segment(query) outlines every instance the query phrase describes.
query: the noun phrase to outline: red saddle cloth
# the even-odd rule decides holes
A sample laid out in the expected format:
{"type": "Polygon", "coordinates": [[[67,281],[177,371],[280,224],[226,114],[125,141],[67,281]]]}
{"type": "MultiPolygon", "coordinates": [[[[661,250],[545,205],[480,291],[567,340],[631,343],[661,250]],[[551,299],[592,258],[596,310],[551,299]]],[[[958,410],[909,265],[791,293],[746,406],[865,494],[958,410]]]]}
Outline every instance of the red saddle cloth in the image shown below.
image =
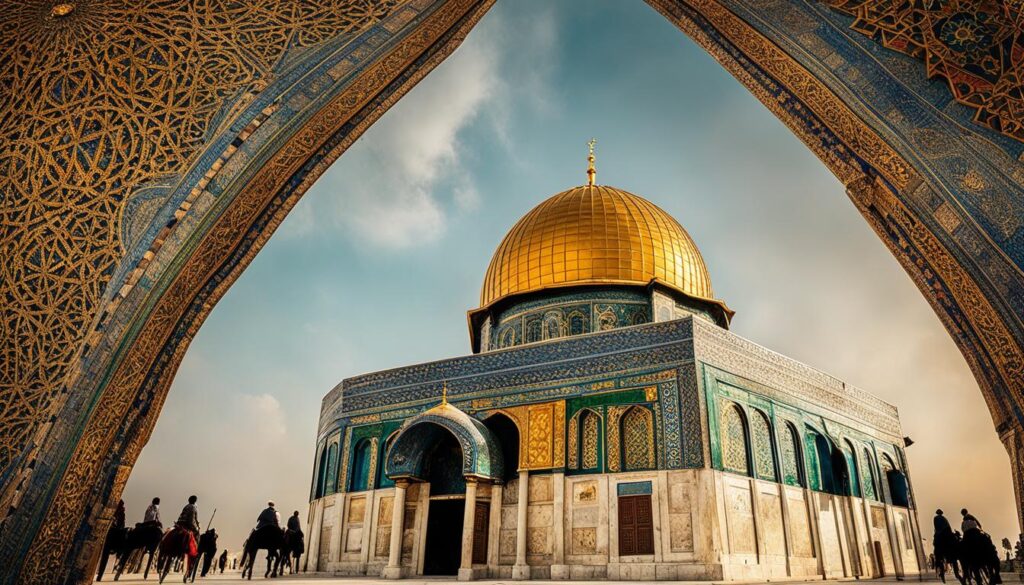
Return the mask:
{"type": "Polygon", "coordinates": [[[194,557],[198,555],[198,549],[196,540],[194,534],[190,531],[186,531],[188,541],[187,548],[187,555],[190,557],[194,557]]]}

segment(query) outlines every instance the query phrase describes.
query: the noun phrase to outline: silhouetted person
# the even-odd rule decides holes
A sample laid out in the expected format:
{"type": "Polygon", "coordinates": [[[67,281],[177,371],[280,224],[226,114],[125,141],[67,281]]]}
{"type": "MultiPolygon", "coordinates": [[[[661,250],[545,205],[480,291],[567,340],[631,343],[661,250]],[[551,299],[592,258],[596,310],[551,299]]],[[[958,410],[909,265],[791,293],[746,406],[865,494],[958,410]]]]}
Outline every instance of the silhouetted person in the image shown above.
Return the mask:
{"type": "Polygon", "coordinates": [[[147,524],[162,527],[159,508],[160,502],[160,497],[154,497],[151,504],[146,509],[144,516],[143,524],[147,524]]]}
{"type": "Polygon", "coordinates": [[[227,564],[227,550],[225,549],[220,556],[218,562],[218,566],[221,574],[223,574],[227,564]]]}
{"type": "Polygon", "coordinates": [[[290,516],[287,522],[287,529],[292,531],[302,536],[301,526],[299,517],[299,513],[296,509],[291,517],[290,516]]]}
{"type": "Polygon", "coordinates": [[[176,524],[181,527],[192,532],[194,537],[198,538],[200,529],[198,514],[198,509],[196,505],[197,500],[197,496],[193,495],[188,498],[188,504],[184,506],[176,524]]]}
{"type": "Polygon", "coordinates": [[[258,517],[255,530],[258,531],[267,526],[271,526],[280,527],[280,516],[274,507],[275,505],[273,501],[268,501],[267,508],[262,511],[258,517]]]}
{"type": "Polygon", "coordinates": [[[214,528],[210,528],[199,538],[198,551],[202,558],[202,566],[200,576],[205,577],[208,573],[215,558],[216,550],[216,545],[218,536],[214,528]]]}
{"type": "Polygon", "coordinates": [[[975,530],[980,531],[982,527],[980,522],[965,508],[960,511],[963,518],[961,528],[965,538],[967,537],[969,532],[975,530]]]}
{"type": "Polygon", "coordinates": [[[935,537],[935,542],[938,542],[939,536],[952,535],[952,528],[947,518],[943,515],[943,511],[937,508],[935,517],[933,521],[935,537]]]}

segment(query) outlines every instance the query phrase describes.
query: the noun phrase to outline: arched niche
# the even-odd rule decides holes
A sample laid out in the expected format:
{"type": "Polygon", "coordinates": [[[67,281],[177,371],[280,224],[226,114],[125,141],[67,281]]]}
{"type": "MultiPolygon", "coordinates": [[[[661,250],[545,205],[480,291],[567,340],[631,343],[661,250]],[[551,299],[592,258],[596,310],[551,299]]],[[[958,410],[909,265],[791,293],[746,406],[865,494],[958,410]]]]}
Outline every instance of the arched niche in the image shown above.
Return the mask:
{"type": "MultiPolygon", "coordinates": [[[[5,512],[0,555],[6,582],[75,582],[88,580],[120,492],[155,422],[177,367],[198,327],[312,181],[394,102],[452,50],[492,3],[488,0],[369,3],[370,10],[326,11],[327,2],[313,2],[301,14],[271,0],[238,4],[222,14],[192,14],[193,5],[149,5],[145,36],[127,25],[129,13],[108,2],[79,3],[69,12],[51,13],[50,3],[22,2],[0,16],[3,59],[23,65],[4,69],[18,98],[0,103],[6,121],[0,154],[6,172],[0,174],[12,261],[26,271],[0,278],[7,324],[3,352],[16,367],[0,389],[10,399],[0,414],[0,508],[5,512]],[[138,85],[103,83],[118,48],[131,46],[155,55],[180,48],[175,84],[163,83],[144,67],[123,72],[138,85]],[[202,26],[209,17],[230,33],[185,44],[182,27],[202,26]],[[75,202],[72,210],[47,224],[41,209],[47,201],[75,202]],[[30,259],[56,256],[64,273],[51,280],[30,259]],[[78,91],[53,91],[56,81],[82,83],[78,91]],[[139,127],[162,116],[174,118],[165,125],[139,127]],[[171,113],[146,110],[170,103],[171,113]]],[[[1010,453],[1018,502],[1024,492],[1024,458],[1018,456],[1024,429],[1023,252],[1017,238],[1022,194],[1021,143],[972,120],[990,121],[989,113],[954,106],[928,81],[924,65],[861,34],[887,5],[873,6],[856,22],[822,2],[751,3],[741,0],[648,0],[649,4],[713,55],[800,138],[846,186],[851,199],[907,271],[955,340],[974,372],[998,433],[1010,453]]]]}

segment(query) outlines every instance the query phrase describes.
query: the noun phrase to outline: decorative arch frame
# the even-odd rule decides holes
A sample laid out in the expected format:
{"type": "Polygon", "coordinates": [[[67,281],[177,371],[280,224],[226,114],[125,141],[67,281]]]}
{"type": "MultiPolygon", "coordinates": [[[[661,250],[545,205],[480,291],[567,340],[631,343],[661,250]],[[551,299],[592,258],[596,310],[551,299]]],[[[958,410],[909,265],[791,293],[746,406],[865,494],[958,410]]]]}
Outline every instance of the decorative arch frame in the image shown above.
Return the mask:
{"type": "Polygon", "coordinates": [[[604,470],[607,464],[604,449],[607,440],[604,420],[601,410],[589,407],[582,407],[570,417],[567,426],[567,444],[566,451],[567,463],[570,473],[598,473],[604,470]],[[595,463],[595,467],[584,467],[583,459],[585,455],[584,434],[586,430],[582,423],[586,423],[585,417],[593,417],[596,427],[595,463]]]}
{"type": "Polygon", "coordinates": [[[750,476],[754,476],[754,465],[751,441],[751,430],[749,418],[745,409],[741,404],[733,401],[723,400],[719,413],[719,437],[721,466],[723,470],[750,476]],[[741,438],[745,463],[745,469],[741,469],[737,466],[732,466],[728,461],[728,449],[736,447],[728,445],[730,441],[728,424],[730,415],[734,416],[738,422],[742,437],[741,438]]]}
{"type": "Polygon", "coordinates": [[[777,448],[774,437],[774,426],[768,414],[759,408],[751,407],[749,426],[750,451],[753,456],[751,463],[756,478],[772,481],[779,481],[780,470],[778,465],[777,448]],[[762,469],[761,464],[771,466],[767,469],[762,469]],[[763,429],[757,428],[763,424],[763,429]],[[766,444],[758,445],[762,441],[766,444]],[[763,452],[766,448],[767,452],[763,452]]]}
{"type": "Polygon", "coordinates": [[[645,405],[635,404],[623,410],[617,421],[619,441],[619,456],[621,471],[637,471],[657,469],[657,447],[655,415],[651,408],[645,405]],[[627,425],[634,416],[642,417],[646,436],[644,441],[647,458],[647,464],[640,466],[630,465],[629,449],[630,448],[627,425]]]}
{"type": "MultiPolygon", "coordinates": [[[[0,105],[18,139],[0,141],[0,159],[11,172],[0,174],[9,229],[2,234],[24,274],[3,273],[2,293],[17,301],[3,309],[11,333],[0,342],[17,369],[0,390],[13,398],[0,413],[0,510],[4,510],[0,566],[13,567],[0,583],[68,583],[88,580],[129,472],[152,431],[177,366],[201,323],[310,184],[382,113],[455,48],[490,5],[492,0],[433,0],[362,3],[370,21],[346,30],[330,18],[356,22],[356,7],[319,15],[320,2],[299,16],[268,0],[240,4],[227,13],[192,15],[187,5],[152,4],[140,42],[148,55],[175,55],[184,60],[177,83],[129,87],[133,95],[118,95],[95,71],[111,71],[94,48],[128,46],[134,30],[114,5],[96,1],[58,15],[44,2],[23,2],[0,17],[2,55],[25,66],[8,68],[2,75],[28,75],[4,86],[25,89],[0,105]],[[205,19],[223,33],[175,53],[175,32],[205,19]],[[53,65],[82,73],[58,78],[83,83],[76,91],[51,92],[53,65]],[[74,202],[58,220],[30,214],[48,202],[74,202]],[[53,280],[32,258],[59,259],[53,280]],[[141,111],[138,121],[171,120],[139,131],[131,114],[141,111]],[[181,95],[153,95],[163,87],[187,87],[181,95]],[[153,104],[171,104],[170,112],[142,111],[153,104]],[[18,107],[48,106],[45,115],[18,107]],[[188,96],[204,97],[203,103],[184,103],[188,96]],[[202,76],[213,66],[225,75],[202,76]]],[[[880,46],[886,44],[928,57],[930,70],[946,76],[954,69],[925,25],[945,15],[916,7],[919,18],[886,20],[886,4],[791,1],[771,5],[740,0],[646,0],[711,54],[796,134],[846,186],[852,201],[914,280],[967,359],[1011,460],[1019,514],[1024,514],[1024,457],[1019,457],[1024,431],[1024,253],[1017,239],[1023,179],[1019,122],[993,114],[991,103],[955,92],[952,98],[975,107],[952,106],[918,61],[880,46]]],[[[1021,34],[1020,18],[1007,24],[1000,14],[1001,33],[1021,34]]],[[[147,81],[145,68],[130,74],[147,81]]]]}
{"type": "Polygon", "coordinates": [[[450,405],[446,405],[411,418],[403,425],[386,458],[385,473],[391,480],[408,479],[422,481],[426,479],[424,467],[429,449],[438,433],[447,432],[455,438],[463,452],[462,471],[464,476],[493,481],[501,481],[503,473],[503,463],[500,445],[490,431],[482,423],[450,405]]]}

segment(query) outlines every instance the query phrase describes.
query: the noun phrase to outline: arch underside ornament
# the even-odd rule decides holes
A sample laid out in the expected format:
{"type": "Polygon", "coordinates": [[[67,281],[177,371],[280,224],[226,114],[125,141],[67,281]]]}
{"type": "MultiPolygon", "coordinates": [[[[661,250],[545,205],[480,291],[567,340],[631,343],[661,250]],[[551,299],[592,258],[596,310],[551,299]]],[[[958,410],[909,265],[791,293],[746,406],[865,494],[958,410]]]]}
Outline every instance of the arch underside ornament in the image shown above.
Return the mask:
{"type": "MultiPolygon", "coordinates": [[[[0,251],[0,298],[4,299],[0,332],[0,566],[7,568],[0,583],[86,582],[128,474],[155,423],[176,368],[198,327],[312,181],[399,97],[449,54],[490,5],[491,0],[267,0],[230,4],[164,0],[143,6],[116,0],[79,1],[65,17],[51,14],[51,2],[23,2],[0,15],[0,59],[12,65],[0,72],[0,251]]],[[[989,88],[979,81],[969,88],[941,79],[969,63],[943,44],[941,28],[958,13],[907,15],[917,7],[886,3],[795,0],[648,0],[649,4],[700,44],[803,140],[847,187],[850,197],[920,288],[967,358],[1011,458],[1019,504],[1022,494],[1024,412],[1024,143],[1010,137],[1019,135],[1020,54],[1020,10],[992,1],[1003,13],[980,30],[991,45],[970,48],[972,59],[999,54],[999,69],[977,74],[995,80],[989,88]],[[895,34],[878,23],[910,23],[895,34]],[[912,23],[932,22],[930,34],[912,23]]]]}
{"type": "Polygon", "coordinates": [[[436,408],[408,420],[400,430],[387,456],[385,474],[392,479],[405,479],[425,480],[427,476],[425,467],[430,449],[436,444],[440,433],[450,433],[459,443],[462,454],[462,476],[488,480],[501,480],[503,472],[502,450],[494,436],[482,423],[450,405],[440,408],[436,408]]]}

